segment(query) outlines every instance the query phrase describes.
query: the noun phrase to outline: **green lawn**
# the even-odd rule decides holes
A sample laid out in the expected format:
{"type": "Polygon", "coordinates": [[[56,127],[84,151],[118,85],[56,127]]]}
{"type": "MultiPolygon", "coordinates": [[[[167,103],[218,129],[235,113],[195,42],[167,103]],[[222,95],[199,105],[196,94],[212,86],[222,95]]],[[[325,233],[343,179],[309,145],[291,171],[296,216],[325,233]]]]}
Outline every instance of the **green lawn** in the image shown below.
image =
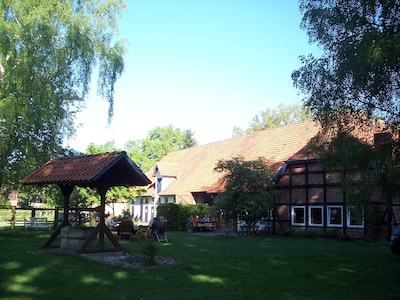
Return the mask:
{"type": "MultiPolygon", "coordinates": [[[[150,267],[139,269],[114,267],[73,255],[45,252],[37,248],[49,237],[49,231],[13,231],[2,229],[0,233],[0,299],[130,299],[134,300],[163,299],[359,299],[400,299],[400,259],[391,253],[387,243],[363,243],[288,237],[240,237],[188,235],[182,232],[168,232],[170,243],[159,244],[158,251],[160,255],[177,258],[182,262],[178,265],[166,267],[150,267]]],[[[142,253],[143,241],[122,242],[123,248],[142,253]]]]}

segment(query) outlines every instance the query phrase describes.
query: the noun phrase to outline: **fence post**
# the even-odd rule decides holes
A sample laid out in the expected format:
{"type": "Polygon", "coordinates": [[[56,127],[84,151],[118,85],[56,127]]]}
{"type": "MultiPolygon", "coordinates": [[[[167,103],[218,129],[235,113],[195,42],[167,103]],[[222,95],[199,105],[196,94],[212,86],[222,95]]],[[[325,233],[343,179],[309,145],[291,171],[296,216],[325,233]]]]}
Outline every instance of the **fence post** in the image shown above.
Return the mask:
{"type": "Polygon", "coordinates": [[[16,208],[15,206],[11,206],[11,217],[10,222],[11,226],[11,230],[15,230],[16,213],[16,208]]]}

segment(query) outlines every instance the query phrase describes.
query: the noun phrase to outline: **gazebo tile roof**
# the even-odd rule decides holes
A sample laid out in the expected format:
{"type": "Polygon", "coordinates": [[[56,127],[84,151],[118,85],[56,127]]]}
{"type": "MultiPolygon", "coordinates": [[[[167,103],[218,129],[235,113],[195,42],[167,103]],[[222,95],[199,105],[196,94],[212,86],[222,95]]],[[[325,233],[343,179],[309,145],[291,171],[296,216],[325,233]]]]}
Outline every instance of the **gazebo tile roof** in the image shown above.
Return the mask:
{"type": "Polygon", "coordinates": [[[26,184],[70,184],[86,186],[90,186],[101,180],[106,176],[112,185],[146,185],[152,183],[130,159],[125,152],[113,152],[91,155],[77,156],[59,157],[52,159],[31,173],[20,182],[26,184]],[[111,172],[120,177],[109,176],[111,172]],[[118,168],[118,173],[111,168],[118,168]]]}

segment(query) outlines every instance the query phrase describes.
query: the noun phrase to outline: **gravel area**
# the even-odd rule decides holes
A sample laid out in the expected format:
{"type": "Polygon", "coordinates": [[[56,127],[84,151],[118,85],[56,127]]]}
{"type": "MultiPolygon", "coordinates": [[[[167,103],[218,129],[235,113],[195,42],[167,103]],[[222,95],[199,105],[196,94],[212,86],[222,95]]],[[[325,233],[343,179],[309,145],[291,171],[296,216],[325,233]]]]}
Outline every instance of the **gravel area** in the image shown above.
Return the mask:
{"type": "MultiPolygon", "coordinates": [[[[100,253],[80,254],[80,256],[95,260],[103,263],[116,266],[116,265],[124,267],[136,268],[140,268],[147,267],[145,263],[145,259],[143,255],[135,253],[123,252],[104,252],[100,253]]],[[[155,256],[155,266],[169,266],[179,264],[178,260],[171,258],[159,256],[155,256]]]]}

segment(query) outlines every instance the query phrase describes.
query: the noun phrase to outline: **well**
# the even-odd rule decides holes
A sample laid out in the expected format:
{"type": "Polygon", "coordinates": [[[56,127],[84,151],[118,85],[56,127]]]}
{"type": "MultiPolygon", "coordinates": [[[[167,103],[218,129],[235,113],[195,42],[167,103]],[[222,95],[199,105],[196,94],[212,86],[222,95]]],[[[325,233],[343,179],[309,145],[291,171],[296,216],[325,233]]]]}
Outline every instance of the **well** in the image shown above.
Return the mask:
{"type": "MultiPolygon", "coordinates": [[[[61,241],[60,248],[70,250],[75,250],[80,249],[80,248],[86,239],[89,235],[96,228],[92,227],[78,227],[66,226],[62,228],[61,229],[61,234],[60,232],[61,241]]],[[[96,246],[97,239],[95,239],[89,244],[88,248],[95,248],[96,246]]]]}

